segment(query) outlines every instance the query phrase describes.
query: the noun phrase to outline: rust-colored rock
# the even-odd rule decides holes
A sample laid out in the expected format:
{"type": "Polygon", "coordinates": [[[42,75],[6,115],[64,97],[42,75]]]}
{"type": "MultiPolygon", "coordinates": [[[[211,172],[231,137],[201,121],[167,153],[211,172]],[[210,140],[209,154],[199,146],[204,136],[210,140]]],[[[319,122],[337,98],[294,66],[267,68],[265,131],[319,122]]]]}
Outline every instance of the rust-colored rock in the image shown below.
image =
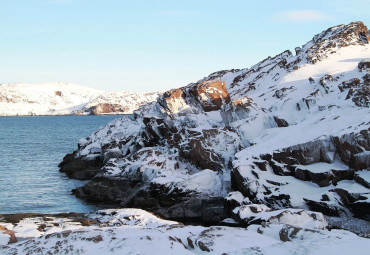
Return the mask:
{"type": "Polygon", "coordinates": [[[158,103],[162,105],[165,108],[172,112],[177,112],[181,110],[181,106],[183,106],[187,104],[185,98],[186,98],[186,94],[185,93],[184,88],[179,88],[177,89],[173,89],[165,92],[162,96],[158,98],[158,103]]]}
{"type": "Polygon", "coordinates": [[[61,97],[63,95],[61,91],[55,91],[55,95],[61,97]]]}
{"type": "Polygon", "coordinates": [[[190,94],[200,103],[204,111],[208,112],[209,111],[220,110],[222,106],[230,102],[230,97],[228,91],[227,91],[225,82],[220,81],[216,80],[214,81],[204,81],[197,84],[189,89],[190,94]]]}
{"type": "Polygon", "coordinates": [[[89,110],[91,115],[98,115],[116,113],[122,113],[127,111],[129,109],[126,107],[122,107],[121,105],[117,104],[102,103],[95,106],[92,106],[89,110]]]}
{"type": "Polygon", "coordinates": [[[10,236],[10,238],[8,244],[17,243],[18,241],[16,237],[14,232],[11,230],[7,230],[2,233],[5,234],[6,234],[10,236]]]}

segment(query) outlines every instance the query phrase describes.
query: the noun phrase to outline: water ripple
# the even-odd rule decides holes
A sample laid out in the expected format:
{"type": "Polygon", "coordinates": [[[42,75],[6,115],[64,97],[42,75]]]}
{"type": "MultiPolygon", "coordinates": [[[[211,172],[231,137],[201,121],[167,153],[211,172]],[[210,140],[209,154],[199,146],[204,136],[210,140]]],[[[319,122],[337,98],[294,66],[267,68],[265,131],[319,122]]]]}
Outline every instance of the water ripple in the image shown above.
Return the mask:
{"type": "Polygon", "coordinates": [[[66,153],[71,153],[76,147],[77,142],[80,138],[84,137],[118,116],[60,116],[54,117],[49,116],[45,117],[0,117],[0,185],[1,189],[0,204],[0,213],[39,212],[43,213],[74,212],[88,212],[98,209],[96,205],[87,204],[76,198],[71,194],[71,189],[82,185],[86,182],[67,179],[59,170],[57,166],[66,153]]]}

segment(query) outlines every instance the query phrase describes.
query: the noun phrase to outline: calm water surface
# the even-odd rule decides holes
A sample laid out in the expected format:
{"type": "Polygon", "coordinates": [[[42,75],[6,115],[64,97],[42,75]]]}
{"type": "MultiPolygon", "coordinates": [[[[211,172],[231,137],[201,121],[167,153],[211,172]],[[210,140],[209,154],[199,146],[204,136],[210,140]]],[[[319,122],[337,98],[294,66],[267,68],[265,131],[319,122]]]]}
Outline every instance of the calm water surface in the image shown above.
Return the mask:
{"type": "Polygon", "coordinates": [[[0,117],[0,213],[38,212],[43,213],[74,212],[89,212],[98,209],[96,205],[87,204],[71,195],[71,189],[82,186],[85,182],[68,179],[64,174],[60,173],[58,166],[65,154],[70,153],[77,148],[77,143],[80,138],[85,137],[110,121],[121,116],[48,116],[44,117],[0,117]]]}

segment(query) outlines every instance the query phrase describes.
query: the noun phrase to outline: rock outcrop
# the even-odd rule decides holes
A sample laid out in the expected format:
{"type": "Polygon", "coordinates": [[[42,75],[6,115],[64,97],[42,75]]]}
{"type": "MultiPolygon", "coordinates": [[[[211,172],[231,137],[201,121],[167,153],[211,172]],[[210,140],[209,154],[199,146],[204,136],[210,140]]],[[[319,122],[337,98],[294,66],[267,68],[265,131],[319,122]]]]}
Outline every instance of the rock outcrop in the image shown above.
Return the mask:
{"type": "MultiPolygon", "coordinates": [[[[249,204],[262,204],[280,215],[265,222],[272,225],[273,219],[302,217],[309,219],[321,218],[315,213],[301,213],[303,208],[331,216],[369,221],[369,189],[370,121],[364,116],[369,116],[369,71],[366,62],[370,57],[370,45],[366,27],[360,21],[349,24],[333,27],[317,35],[309,42],[296,50],[296,55],[286,51],[272,58],[267,58],[249,69],[216,72],[195,83],[163,93],[156,101],[142,106],[134,112],[134,119],[117,119],[79,142],[78,149],[61,163],[61,171],[66,172],[71,178],[92,179],[88,184],[73,191],[80,198],[101,203],[114,203],[122,206],[144,208],[168,219],[209,224],[220,223],[223,219],[232,217],[231,224],[250,224],[251,220],[242,220],[241,214],[246,210],[254,210],[249,204]]],[[[281,230],[284,238],[290,238],[289,229],[281,230]]]]}

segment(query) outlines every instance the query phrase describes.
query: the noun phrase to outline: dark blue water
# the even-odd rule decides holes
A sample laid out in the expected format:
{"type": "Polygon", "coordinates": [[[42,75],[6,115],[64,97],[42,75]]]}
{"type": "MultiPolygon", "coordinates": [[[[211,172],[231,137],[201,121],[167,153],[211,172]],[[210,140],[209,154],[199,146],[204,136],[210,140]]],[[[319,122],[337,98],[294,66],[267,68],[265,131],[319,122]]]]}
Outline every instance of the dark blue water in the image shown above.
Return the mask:
{"type": "Polygon", "coordinates": [[[64,174],[60,173],[57,166],[62,160],[65,154],[70,153],[77,148],[77,143],[80,138],[86,137],[92,132],[119,116],[47,116],[43,117],[0,117],[0,213],[38,212],[43,213],[74,212],[89,212],[98,209],[96,205],[88,204],[74,197],[71,193],[71,189],[82,186],[85,182],[68,179],[64,174]]]}

